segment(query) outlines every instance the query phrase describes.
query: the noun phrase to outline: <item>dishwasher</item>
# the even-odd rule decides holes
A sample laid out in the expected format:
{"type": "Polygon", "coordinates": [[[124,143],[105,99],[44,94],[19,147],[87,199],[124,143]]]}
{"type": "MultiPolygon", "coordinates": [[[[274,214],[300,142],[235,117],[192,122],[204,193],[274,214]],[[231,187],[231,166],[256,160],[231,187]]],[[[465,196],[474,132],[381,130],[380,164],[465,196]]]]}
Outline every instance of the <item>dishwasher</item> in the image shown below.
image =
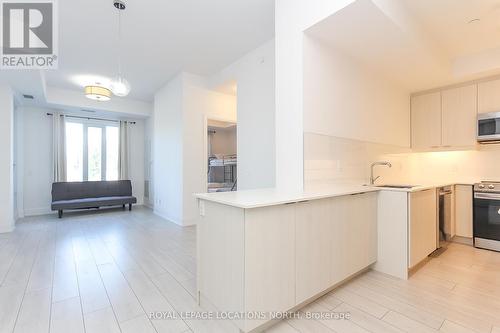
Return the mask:
{"type": "Polygon", "coordinates": [[[445,250],[447,242],[451,240],[452,235],[452,231],[451,229],[452,225],[451,220],[452,222],[452,197],[453,193],[452,186],[448,186],[446,187],[442,187],[438,189],[439,197],[439,216],[438,220],[439,226],[438,225],[439,230],[437,238],[437,248],[439,249],[443,248],[445,250]]]}

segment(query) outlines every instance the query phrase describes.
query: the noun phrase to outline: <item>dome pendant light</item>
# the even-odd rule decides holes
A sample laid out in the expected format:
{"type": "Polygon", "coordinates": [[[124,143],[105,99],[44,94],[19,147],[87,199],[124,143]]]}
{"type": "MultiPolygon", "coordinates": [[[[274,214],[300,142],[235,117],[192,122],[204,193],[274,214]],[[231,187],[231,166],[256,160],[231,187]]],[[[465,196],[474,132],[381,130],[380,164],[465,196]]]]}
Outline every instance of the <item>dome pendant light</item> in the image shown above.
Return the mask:
{"type": "Polygon", "coordinates": [[[128,95],[130,91],[130,85],[127,81],[122,74],[121,51],[121,12],[125,10],[126,8],[125,2],[122,0],[114,0],[113,3],[114,7],[118,10],[118,52],[119,50],[118,59],[118,75],[112,82],[110,87],[113,94],[120,97],[124,97],[128,95]]]}

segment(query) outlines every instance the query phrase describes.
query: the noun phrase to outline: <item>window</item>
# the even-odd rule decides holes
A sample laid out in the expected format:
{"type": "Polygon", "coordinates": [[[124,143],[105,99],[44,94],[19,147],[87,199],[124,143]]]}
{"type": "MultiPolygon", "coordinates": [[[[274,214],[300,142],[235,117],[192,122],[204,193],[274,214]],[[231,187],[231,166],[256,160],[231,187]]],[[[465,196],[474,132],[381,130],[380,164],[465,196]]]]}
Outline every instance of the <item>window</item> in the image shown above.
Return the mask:
{"type": "Polygon", "coordinates": [[[119,129],[117,125],[104,122],[77,121],[69,120],[66,123],[66,148],[67,170],[67,181],[83,181],[118,180],[119,176],[119,129]]]}

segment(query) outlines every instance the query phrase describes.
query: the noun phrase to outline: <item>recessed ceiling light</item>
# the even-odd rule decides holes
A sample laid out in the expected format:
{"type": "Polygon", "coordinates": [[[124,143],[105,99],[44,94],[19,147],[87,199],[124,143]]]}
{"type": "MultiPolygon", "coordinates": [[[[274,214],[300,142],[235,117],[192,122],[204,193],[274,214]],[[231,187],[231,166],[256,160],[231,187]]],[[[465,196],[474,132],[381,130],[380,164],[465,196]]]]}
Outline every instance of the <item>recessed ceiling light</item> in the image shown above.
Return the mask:
{"type": "Polygon", "coordinates": [[[479,18],[473,18],[475,19],[470,19],[472,20],[468,21],[468,24],[471,24],[478,23],[482,20],[479,18]]]}

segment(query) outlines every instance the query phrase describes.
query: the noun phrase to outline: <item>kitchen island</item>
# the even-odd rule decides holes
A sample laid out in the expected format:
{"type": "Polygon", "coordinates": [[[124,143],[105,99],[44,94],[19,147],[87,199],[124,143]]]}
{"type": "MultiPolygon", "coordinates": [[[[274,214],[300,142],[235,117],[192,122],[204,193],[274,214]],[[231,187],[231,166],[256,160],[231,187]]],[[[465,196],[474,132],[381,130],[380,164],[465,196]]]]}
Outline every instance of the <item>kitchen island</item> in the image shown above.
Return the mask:
{"type": "Polygon", "coordinates": [[[437,247],[437,188],[453,184],[422,184],[409,188],[396,188],[342,184],[295,192],[267,189],[220,193],[198,194],[200,216],[198,226],[198,297],[201,304],[225,313],[240,314],[232,321],[241,332],[260,331],[272,323],[273,316],[280,318],[280,313],[296,310],[313,301],[354,276],[370,268],[406,280],[413,269],[418,268],[437,247]]]}
{"type": "Polygon", "coordinates": [[[284,312],[297,309],[319,297],[352,276],[370,267],[377,259],[377,188],[353,185],[341,185],[318,191],[289,193],[271,189],[198,195],[200,214],[198,226],[198,293],[200,304],[206,303],[224,313],[235,314],[245,314],[234,319],[235,327],[244,332],[259,331],[272,323],[272,319],[284,312]]]}

